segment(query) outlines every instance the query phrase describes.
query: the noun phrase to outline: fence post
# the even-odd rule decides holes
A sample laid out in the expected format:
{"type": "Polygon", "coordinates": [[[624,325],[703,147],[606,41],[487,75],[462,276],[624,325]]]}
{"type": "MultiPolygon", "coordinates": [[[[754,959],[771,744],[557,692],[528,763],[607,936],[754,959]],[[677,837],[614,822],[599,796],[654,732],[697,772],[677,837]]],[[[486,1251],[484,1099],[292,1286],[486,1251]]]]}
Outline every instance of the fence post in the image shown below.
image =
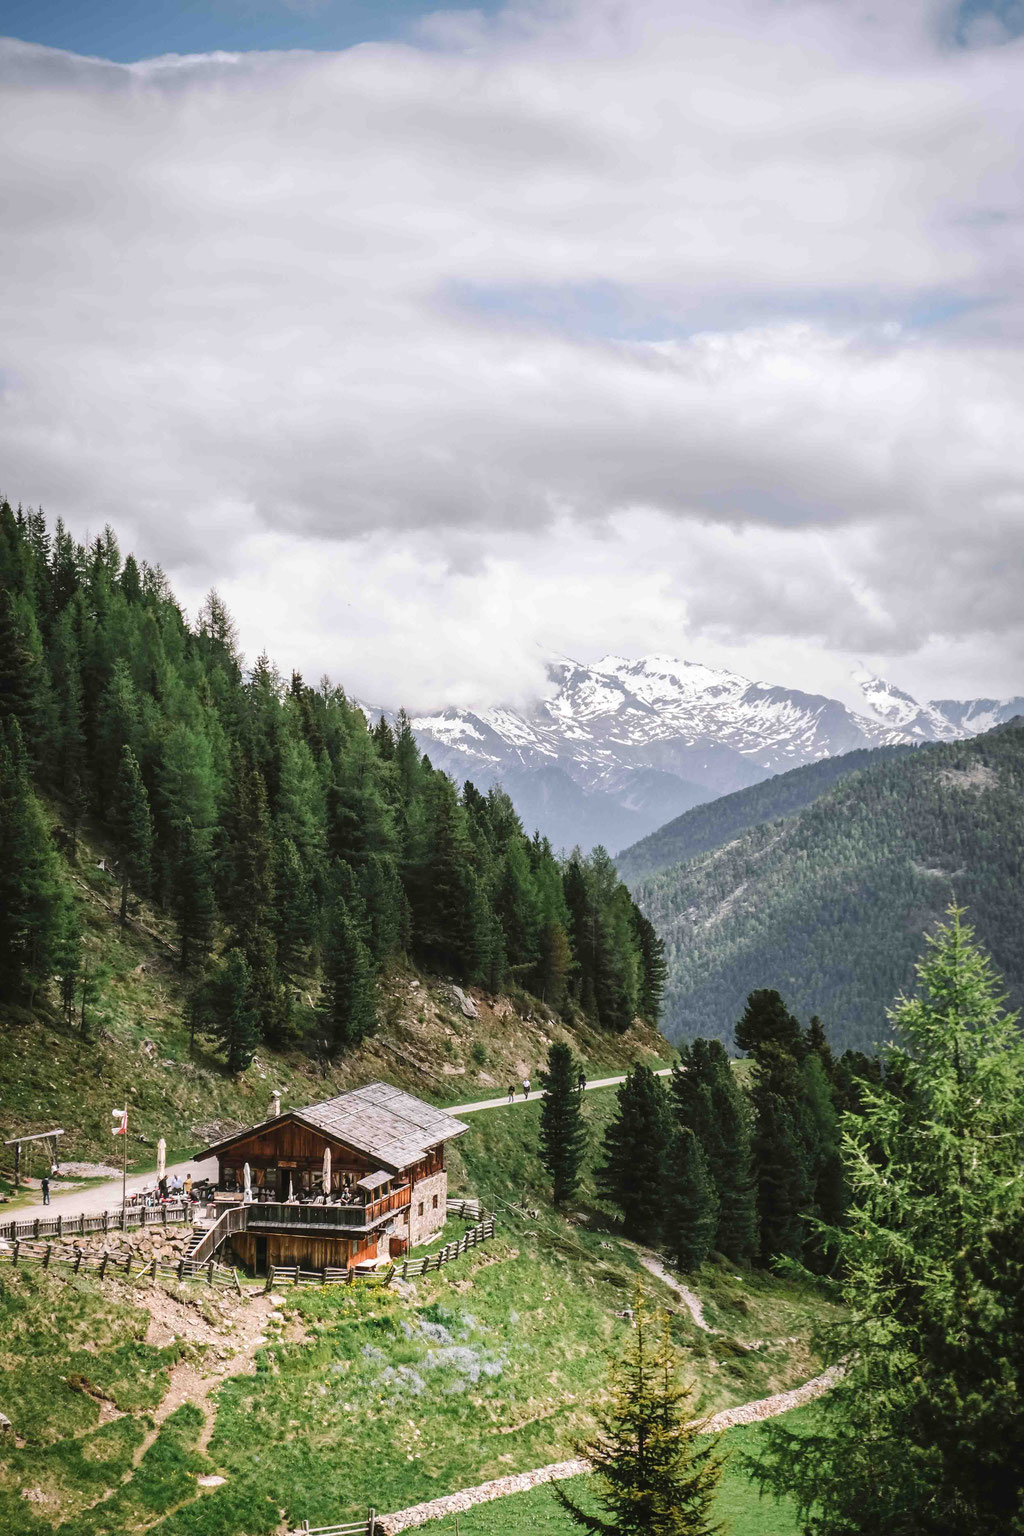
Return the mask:
{"type": "Polygon", "coordinates": [[[74,1273],[77,1275],[80,1269],[83,1255],[83,1252],[81,1248],[76,1248],[74,1273]]]}
{"type": "Polygon", "coordinates": [[[235,1287],[239,1296],[242,1296],[242,1289],[238,1277],[237,1270],[232,1266],[232,1274],[235,1287]]]}
{"type": "Polygon", "coordinates": [[[49,1267],[50,1260],[52,1249],[52,1244],[48,1242],[46,1246],[46,1250],[43,1261],[43,1268],[45,1269],[49,1267]]]}
{"type": "Polygon", "coordinates": [[[99,1278],[102,1280],[105,1278],[106,1268],[109,1261],[109,1255],[104,1251],[101,1259],[100,1270],[100,1274],[99,1278]]]}
{"type": "Polygon", "coordinates": [[[179,1282],[183,1280],[185,1272],[185,1259],[182,1255],[177,1268],[177,1278],[179,1282]]]}
{"type": "Polygon", "coordinates": [[[372,1507],[369,1511],[367,1526],[368,1524],[368,1536],[377,1536],[377,1530],[376,1511],[372,1507]]]}
{"type": "Polygon", "coordinates": [[[167,1226],[167,1214],[166,1205],[165,1203],[161,1205],[161,1211],[162,1225],[167,1226]]]}
{"type": "Polygon", "coordinates": [[[268,1271],[267,1281],[265,1289],[265,1293],[269,1294],[269,1293],[273,1288],[275,1272],[275,1266],[270,1265],[268,1271]]]}
{"type": "Polygon", "coordinates": [[[34,1239],[38,1240],[40,1233],[40,1221],[38,1217],[35,1217],[33,1224],[33,1235],[34,1239]]]}
{"type": "Polygon", "coordinates": [[[211,1255],[207,1265],[207,1278],[208,1286],[213,1287],[213,1275],[214,1261],[211,1255]]]}

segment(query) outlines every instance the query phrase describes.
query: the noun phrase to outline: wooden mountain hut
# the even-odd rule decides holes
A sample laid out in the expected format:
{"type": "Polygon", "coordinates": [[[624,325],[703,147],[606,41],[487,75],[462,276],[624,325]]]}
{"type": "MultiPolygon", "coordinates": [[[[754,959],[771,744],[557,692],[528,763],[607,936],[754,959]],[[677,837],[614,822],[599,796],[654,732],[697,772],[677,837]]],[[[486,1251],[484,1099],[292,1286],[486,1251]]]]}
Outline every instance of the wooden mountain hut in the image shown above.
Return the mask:
{"type": "Polygon", "coordinates": [[[219,1159],[218,1202],[242,1201],[245,1164],[250,1169],[251,1201],[246,1202],[245,1229],[232,1233],[231,1242],[237,1258],[257,1273],[297,1264],[306,1269],[342,1268],[383,1259],[421,1243],[445,1223],[447,1193],[445,1144],[469,1129],[463,1122],[394,1087],[379,1081],[313,1105],[285,1111],[208,1149],[204,1156],[219,1159]]]}

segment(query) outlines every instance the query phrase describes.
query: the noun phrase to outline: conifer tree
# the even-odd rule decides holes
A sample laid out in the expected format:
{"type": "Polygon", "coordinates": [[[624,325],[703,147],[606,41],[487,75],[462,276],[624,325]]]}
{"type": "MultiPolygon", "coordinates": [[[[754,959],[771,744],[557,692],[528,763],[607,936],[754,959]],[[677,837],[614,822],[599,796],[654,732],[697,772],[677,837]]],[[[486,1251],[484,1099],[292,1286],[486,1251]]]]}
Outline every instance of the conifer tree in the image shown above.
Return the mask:
{"type": "Polygon", "coordinates": [[[330,911],[324,950],[324,981],[318,1012],[329,1056],[354,1048],[376,1029],[376,992],[373,980],[372,962],[345,901],[339,896],[330,911]]]}
{"type": "Polygon", "coordinates": [[[122,928],[126,925],[129,888],[142,895],[148,891],[152,873],[152,822],[148,797],[138,763],[130,747],[125,744],[123,748],[109,816],[121,883],[119,921],[122,928]]]}
{"type": "Polygon", "coordinates": [[[830,1332],[829,1353],[840,1370],[808,1438],[775,1428],[761,1475],[766,1486],[795,1494],[807,1524],[819,1536],[870,1536],[894,1530],[906,1536],[1008,1536],[1019,1529],[1024,1499],[1024,1423],[1019,1376],[1024,1358],[1024,1191],[1024,1045],[1016,1019],[1003,1010],[1000,981],[955,907],[946,926],[928,941],[914,996],[900,998],[890,1016],[896,1043],[885,1054],[886,1078],[899,1082],[899,1091],[865,1085],[862,1113],[843,1117],[843,1153],[853,1204],[840,1238],[846,1319],[830,1332]]]}
{"type": "Polygon", "coordinates": [[[785,1089],[783,1073],[759,1064],[752,1094],[755,1116],[753,1156],[757,1185],[757,1203],[761,1259],[767,1264],[777,1257],[801,1259],[807,1230],[805,1218],[812,1212],[814,1186],[812,1173],[798,1117],[796,1093],[785,1089]]]}
{"type": "MultiPolygon", "coordinates": [[[[233,947],[226,954],[207,991],[207,1006],[200,1009],[199,1015],[224,1048],[227,1068],[233,1075],[242,1072],[251,1062],[260,1038],[260,1028],[254,1005],[252,975],[244,954],[239,947],[233,947]]],[[[196,1027],[196,1017],[191,1022],[196,1027]]]]}
{"type": "Polygon", "coordinates": [[[804,1042],[799,1023],[788,1010],[779,993],[775,990],[763,989],[752,992],[748,997],[744,1013],[736,1025],[735,1040],[737,1048],[758,1059],[767,1046],[775,1047],[797,1060],[803,1054],[804,1042]]]}
{"type": "Polygon", "coordinates": [[[691,1420],[693,1389],[679,1384],[679,1362],[668,1332],[667,1318],[651,1320],[641,1288],[637,1287],[633,1304],[633,1327],[624,1359],[611,1364],[609,1405],[598,1412],[598,1435],[578,1446],[578,1454],[593,1465],[599,1511],[592,1513],[578,1504],[557,1481],[551,1486],[556,1499],[577,1526],[598,1536],[712,1536],[723,1529],[713,1518],[715,1491],[722,1471],[715,1438],[702,1434],[703,1423],[691,1420]]]}
{"type": "Polygon", "coordinates": [[[190,818],[186,817],[181,829],[173,878],[173,904],[179,935],[181,969],[185,972],[205,962],[212,942],[216,918],[216,905],[208,858],[190,818]]]}
{"type": "Polygon", "coordinates": [[[670,1115],[662,1083],[647,1066],[640,1064],[629,1073],[617,1092],[617,1113],[604,1136],[604,1161],[598,1172],[599,1189],[618,1210],[627,1236],[640,1241],[655,1242],[662,1231],[664,1216],[666,1156],[671,1130],[670,1115]]]}
{"type": "Polygon", "coordinates": [[[757,1221],[755,1186],[752,1162],[750,1105],[736,1080],[722,1042],[699,1039],[681,1048],[679,1069],[672,1075],[672,1096],[678,1125],[694,1130],[705,1153],[718,1200],[718,1223],[712,1246],[737,1263],[750,1263],[757,1252],[757,1221]]]}
{"type": "Polygon", "coordinates": [[[33,655],[24,638],[23,625],[19,622],[11,592],[0,587],[0,727],[11,720],[17,720],[23,743],[31,737],[37,705],[37,669],[33,655]]]}
{"type": "Polygon", "coordinates": [[[666,987],[668,971],[664,941],[639,907],[633,907],[633,920],[639,944],[641,960],[641,982],[639,998],[639,1012],[648,1022],[656,1024],[660,1017],[666,987]]]}
{"type": "Polygon", "coordinates": [[[230,828],[232,834],[231,861],[225,911],[230,913],[234,941],[245,957],[249,971],[253,1006],[263,1038],[272,1043],[281,1043],[285,1019],[277,976],[273,924],[274,907],[273,844],[265,780],[252,760],[240,759],[236,766],[236,796],[230,828]]]}
{"type": "Polygon", "coordinates": [[[0,997],[16,1000],[31,994],[62,965],[62,946],[73,922],[71,898],[38,801],[31,788],[26,755],[17,721],[11,718],[0,729],[0,997]]]}
{"type": "Polygon", "coordinates": [[[689,1271],[698,1269],[711,1251],[716,1234],[719,1210],[719,1199],[702,1144],[694,1132],[681,1126],[675,1132],[666,1157],[665,1213],[663,1239],[669,1252],[682,1269],[689,1271]]]}
{"type": "Polygon", "coordinates": [[[552,1180],[554,1205],[561,1205],[570,1200],[577,1188],[587,1143],[587,1135],[578,1083],[580,1067],[567,1043],[555,1042],[549,1048],[546,1070],[539,1077],[546,1096],[542,1102],[540,1128],[541,1159],[552,1180]]]}

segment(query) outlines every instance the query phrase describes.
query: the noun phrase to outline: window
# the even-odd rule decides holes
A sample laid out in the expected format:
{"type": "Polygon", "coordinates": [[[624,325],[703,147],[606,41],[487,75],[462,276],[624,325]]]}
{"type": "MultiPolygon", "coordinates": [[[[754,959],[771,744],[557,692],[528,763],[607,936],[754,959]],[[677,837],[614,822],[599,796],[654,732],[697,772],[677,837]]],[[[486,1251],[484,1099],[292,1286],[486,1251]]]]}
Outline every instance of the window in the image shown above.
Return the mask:
{"type": "Polygon", "coordinates": [[[438,1195],[434,1194],[432,1202],[432,1206],[435,1211],[438,1207],[438,1195]]]}
{"type": "Polygon", "coordinates": [[[418,1205],[418,1215],[423,1217],[424,1211],[424,1202],[420,1201],[418,1205]]]}

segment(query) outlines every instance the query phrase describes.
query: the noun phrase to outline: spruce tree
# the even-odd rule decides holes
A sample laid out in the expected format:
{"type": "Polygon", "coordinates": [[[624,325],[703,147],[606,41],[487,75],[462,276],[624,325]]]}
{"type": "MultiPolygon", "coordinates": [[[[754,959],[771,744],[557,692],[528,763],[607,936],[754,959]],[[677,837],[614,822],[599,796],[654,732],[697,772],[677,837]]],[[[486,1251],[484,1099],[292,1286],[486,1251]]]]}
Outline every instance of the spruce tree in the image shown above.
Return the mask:
{"type": "Polygon", "coordinates": [[[713,1518],[713,1504],[722,1466],[715,1439],[702,1434],[704,1424],[692,1421],[693,1388],[679,1384],[680,1362],[671,1341],[666,1318],[651,1320],[641,1288],[634,1294],[632,1331],[624,1358],[611,1364],[609,1403],[598,1411],[598,1435],[576,1447],[579,1455],[592,1464],[599,1512],[593,1513],[579,1505],[557,1481],[552,1487],[555,1498],[577,1526],[598,1536],[712,1536],[723,1529],[713,1518]]]}
{"type": "Polygon", "coordinates": [[[185,971],[204,964],[212,942],[216,919],[216,905],[208,857],[190,818],[186,817],[180,832],[173,875],[173,906],[179,933],[181,969],[185,971]]]}
{"type": "Polygon", "coordinates": [[[16,611],[11,592],[0,587],[0,726],[12,720],[17,721],[24,743],[32,734],[37,703],[38,669],[31,650],[25,641],[23,626],[16,611]]]}
{"type": "Polygon", "coordinates": [[[619,1210],[626,1235],[635,1240],[652,1243],[658,1240],[663,1228],[667,1153],[671,1130],[671,1119],[662,1083],[649,1068],[641,1064],[634,1068],[617,1091],[617,1114],[606,1130],[603,1145],[604,1161],[597,1173],[601,1193],[619,1210]]]}
{"type": "Polygon", "coordinates": [[[570,1200],[577,1188],[587,1143],[587,1133],[582,1111],[582,1097],[578,1085],[580,1068],[569,1045],[556,1041],[549,1049],[546,1069],[539,1077],[546,1096],[542,1102],[540,1128],[541,1159],[552,1180],[554,1205],[561,1205],[570,1200]]]}
{"type": "Polygon", "coordinates": [[[711,1251],[716,1234],[719,1211],[719,1199],[702,1144],[692,1129],[681,1127],[675,1131],[666,1159],[665,1214],[663,1236],[664,1244],[679,1267],[687,1271],[697,1270],[711,1251]]]}
{"type": "Polygon", "coordinates": [[[641,955],[641,983],[639,1001],[639,1011],[642,1017],[655,1025],[660,1018],[667,981],[668,972],[664,941],[646,916],[638,907],[634,907],[633,918],[641,955]]]}
{"type": "Polygon", "coordinates": [[[795,1093],[781,1091],[779,1075],[759,1067],[752,1094],[755,1116],[753,1155],[757,1187],[757,1206],[761,1259],[766,1264],[778,1257],[801,1259],[807,1230],[806,1218],[811,1212],[814,1191],[813,1176],[799,1122],[795,1093]]]}
{"type": "Polygon", "coordinates": [[[861,1113],[843,1117],[843,1154],[853,1203],[840,1237],[845,1316],[830,1332],[829,1350],[838,1374],[807,1437],[777,1428],[771,1432],[761,1478],[773,1490],[792,1492],[815,1536],[872,1536],[889,1530],[908,1536],[1007,1536],[1019,1530],[1024,1500],[1024,1417],[1019,1390],[1024,1360],[1024,1189],[1024,1044],[1015,1018],[1003,1010],[1001,982],[956,908],[928,945],[913,996],[900,998],[890,1016],[896,1043],[885,1052],[886,1078],[900,1089],[864,1086],[861,1113]]]}
{"type": "Polygon", "coordinates": [[[138,763],[130,747],[125,745],[122,750],[109,816],[121,884],[119,921],[122,928],[126,925],[129,888],[143,895],[148,891],[152,873],[152,854],[153,830],[148,797],[138,763]]]}
{"type": "Polygon", "coordinates": [[[329,914],[324,950],[324,978],[318,1014],[329,1057],[354,1048],[376,1029],[376,990],[374,985],[371,959],[345,901],[339,897],[335,901],[329,914]]]}

